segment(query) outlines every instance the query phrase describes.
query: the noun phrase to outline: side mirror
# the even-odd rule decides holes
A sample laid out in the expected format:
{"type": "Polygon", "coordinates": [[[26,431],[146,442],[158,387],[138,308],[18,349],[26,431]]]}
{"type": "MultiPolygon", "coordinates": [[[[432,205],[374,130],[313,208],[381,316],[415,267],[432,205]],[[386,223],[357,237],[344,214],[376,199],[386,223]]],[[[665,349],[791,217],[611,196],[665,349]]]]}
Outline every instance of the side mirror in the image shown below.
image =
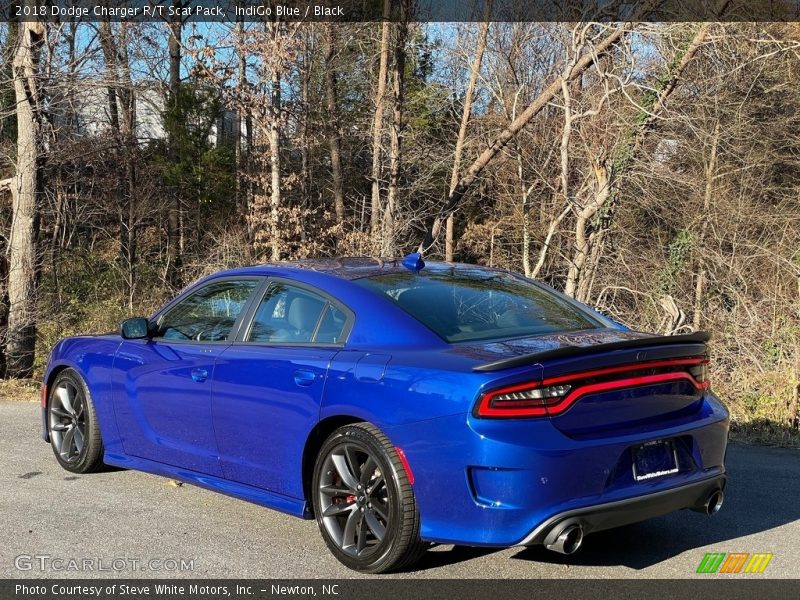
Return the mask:
{"type": "Polygon", "coordinates": [[[129,319],[122,322],[120,328],[120,334],[123,339],[145,339],[150,337],[149,326],[149,321],[145,318],[138,317],[129,319]]]}

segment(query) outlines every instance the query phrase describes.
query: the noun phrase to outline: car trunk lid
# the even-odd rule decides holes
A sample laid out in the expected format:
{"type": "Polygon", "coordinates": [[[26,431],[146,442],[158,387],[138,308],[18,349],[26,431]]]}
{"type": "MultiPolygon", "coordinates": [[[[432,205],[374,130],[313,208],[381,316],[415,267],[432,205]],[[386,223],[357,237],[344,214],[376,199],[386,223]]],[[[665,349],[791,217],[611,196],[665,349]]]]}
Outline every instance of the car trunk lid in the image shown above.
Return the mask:
{"type": "MultiPolygon", "coordinates": [[[[576,438],[599,437],[643,431],[692,418],[702,406],[702,396],[707,385],[705,374],[708,334],[701,333],[678,336],[655,336],[634,332],[601,330],[561,334],[531,341],[517,341],[515,348],[538,346],[539,352],[510,352],[503,357],[480,364],[473,369],[480,372],[504,372],[526,369],[536,365],[541,378],[535,385],[540,391],[542,409],[526,411],[522,406],[530,406],[531,401],[520,386],[506,388],[508,394],[495,395],[492,404],[496,406],[505,404],[508,410],[507,416],[549,416],[555,427],[567,435],[576,438]]],[[[484,404],[485,416],[506,416],[484,404]]]]}

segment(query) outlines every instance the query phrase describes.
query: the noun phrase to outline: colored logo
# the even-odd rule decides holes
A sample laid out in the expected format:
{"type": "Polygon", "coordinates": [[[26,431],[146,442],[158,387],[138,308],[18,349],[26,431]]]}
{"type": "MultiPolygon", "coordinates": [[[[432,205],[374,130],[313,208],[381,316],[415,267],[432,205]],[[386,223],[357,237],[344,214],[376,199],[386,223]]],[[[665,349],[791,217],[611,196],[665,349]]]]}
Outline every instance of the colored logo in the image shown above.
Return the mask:
{"type": "Polygon", "coordinates": [[[705,574],[722,573],[728,574],[741,573],[763,573],[774,555],[770,553],[707,553],[701,561],[696,572],[705,574]]]}

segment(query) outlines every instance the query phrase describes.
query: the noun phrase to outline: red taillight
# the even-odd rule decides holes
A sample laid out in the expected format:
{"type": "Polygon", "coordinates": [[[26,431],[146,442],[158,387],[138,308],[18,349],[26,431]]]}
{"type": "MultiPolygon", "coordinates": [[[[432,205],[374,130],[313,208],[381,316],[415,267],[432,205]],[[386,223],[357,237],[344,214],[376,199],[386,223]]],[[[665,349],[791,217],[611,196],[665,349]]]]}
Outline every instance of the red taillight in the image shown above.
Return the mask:
{"type": "Polygon", "coordinates": [[[540,382],[532,382],[491,390],[482,396],[474,411],[475,416],[493,418],[536,417],[561,415],[583,396],[593,393],[682,380],[689,381],[698,391],[709,387],[706,376],[707,358],[686,358],[638,363],[593,370],[544,379],[540,382]],[[677,367],[686,369],[647,374],[641,372],[677,367]],[[613,378],[614,374],[625,375],[619,378],[613,378]]]}
{"type": "Polygon", "coordinates": [[[482,397],[477,409],[477,416],[488,417],[526,417],[546,416],[550,407],[559,404],[572,387],[567,384],[559,384],[552,386],[547,386],[536,383],[528,383],[520,385],[502,388],[488,392],[482,397]]]}
{"type": "Polygon", "coordinates": [[[47,385],[43,383],[41,391],[41,406],[42,408],[46,408],[47,402],[47,385]]]}

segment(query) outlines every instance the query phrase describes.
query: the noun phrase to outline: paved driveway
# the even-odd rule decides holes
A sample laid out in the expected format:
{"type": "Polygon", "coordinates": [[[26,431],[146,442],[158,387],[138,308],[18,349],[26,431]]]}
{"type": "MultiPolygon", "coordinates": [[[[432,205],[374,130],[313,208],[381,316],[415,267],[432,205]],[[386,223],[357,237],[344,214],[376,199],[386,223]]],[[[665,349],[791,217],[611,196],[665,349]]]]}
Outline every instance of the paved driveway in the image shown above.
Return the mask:
{"type": "MultiPolygon", "coordinates": [[[[312,577],[317,578],[358,576],[330,557],[314,524],[188,485],[176,486],[161,477],[121,470],[78,476],[59,469],[49,446],[39,438],[39,405],[30,403],[0,401],[0,552],[0,577],[92,577],[93,573],[38,569],[53,559],[101,559],[105,567],[124,566],[119,572],[105,571],[101,575],[133,577],[166,576],[252,578],[312,577]],[[181,560],[192,561],[192,571],[176,572],[181,560]],[[15,567],[15,558],[22,555],[21,564],[32,569],[22,572],[15,567]]],[[[467,578],[474,577],[532,578],[727,577],[718,575],[695,575],[695,570],[706,552],[769,552],[775,555],[763,576],[800,578],[800,451],[732,445],[728,453],[729,482],[724,509],[712,519],[687,510],[632,526],[588,536],[579,553],[568,558],[540,548],[493,550],[445,546],[429,551],[413,575],[419,577],[467,578]]]]}

